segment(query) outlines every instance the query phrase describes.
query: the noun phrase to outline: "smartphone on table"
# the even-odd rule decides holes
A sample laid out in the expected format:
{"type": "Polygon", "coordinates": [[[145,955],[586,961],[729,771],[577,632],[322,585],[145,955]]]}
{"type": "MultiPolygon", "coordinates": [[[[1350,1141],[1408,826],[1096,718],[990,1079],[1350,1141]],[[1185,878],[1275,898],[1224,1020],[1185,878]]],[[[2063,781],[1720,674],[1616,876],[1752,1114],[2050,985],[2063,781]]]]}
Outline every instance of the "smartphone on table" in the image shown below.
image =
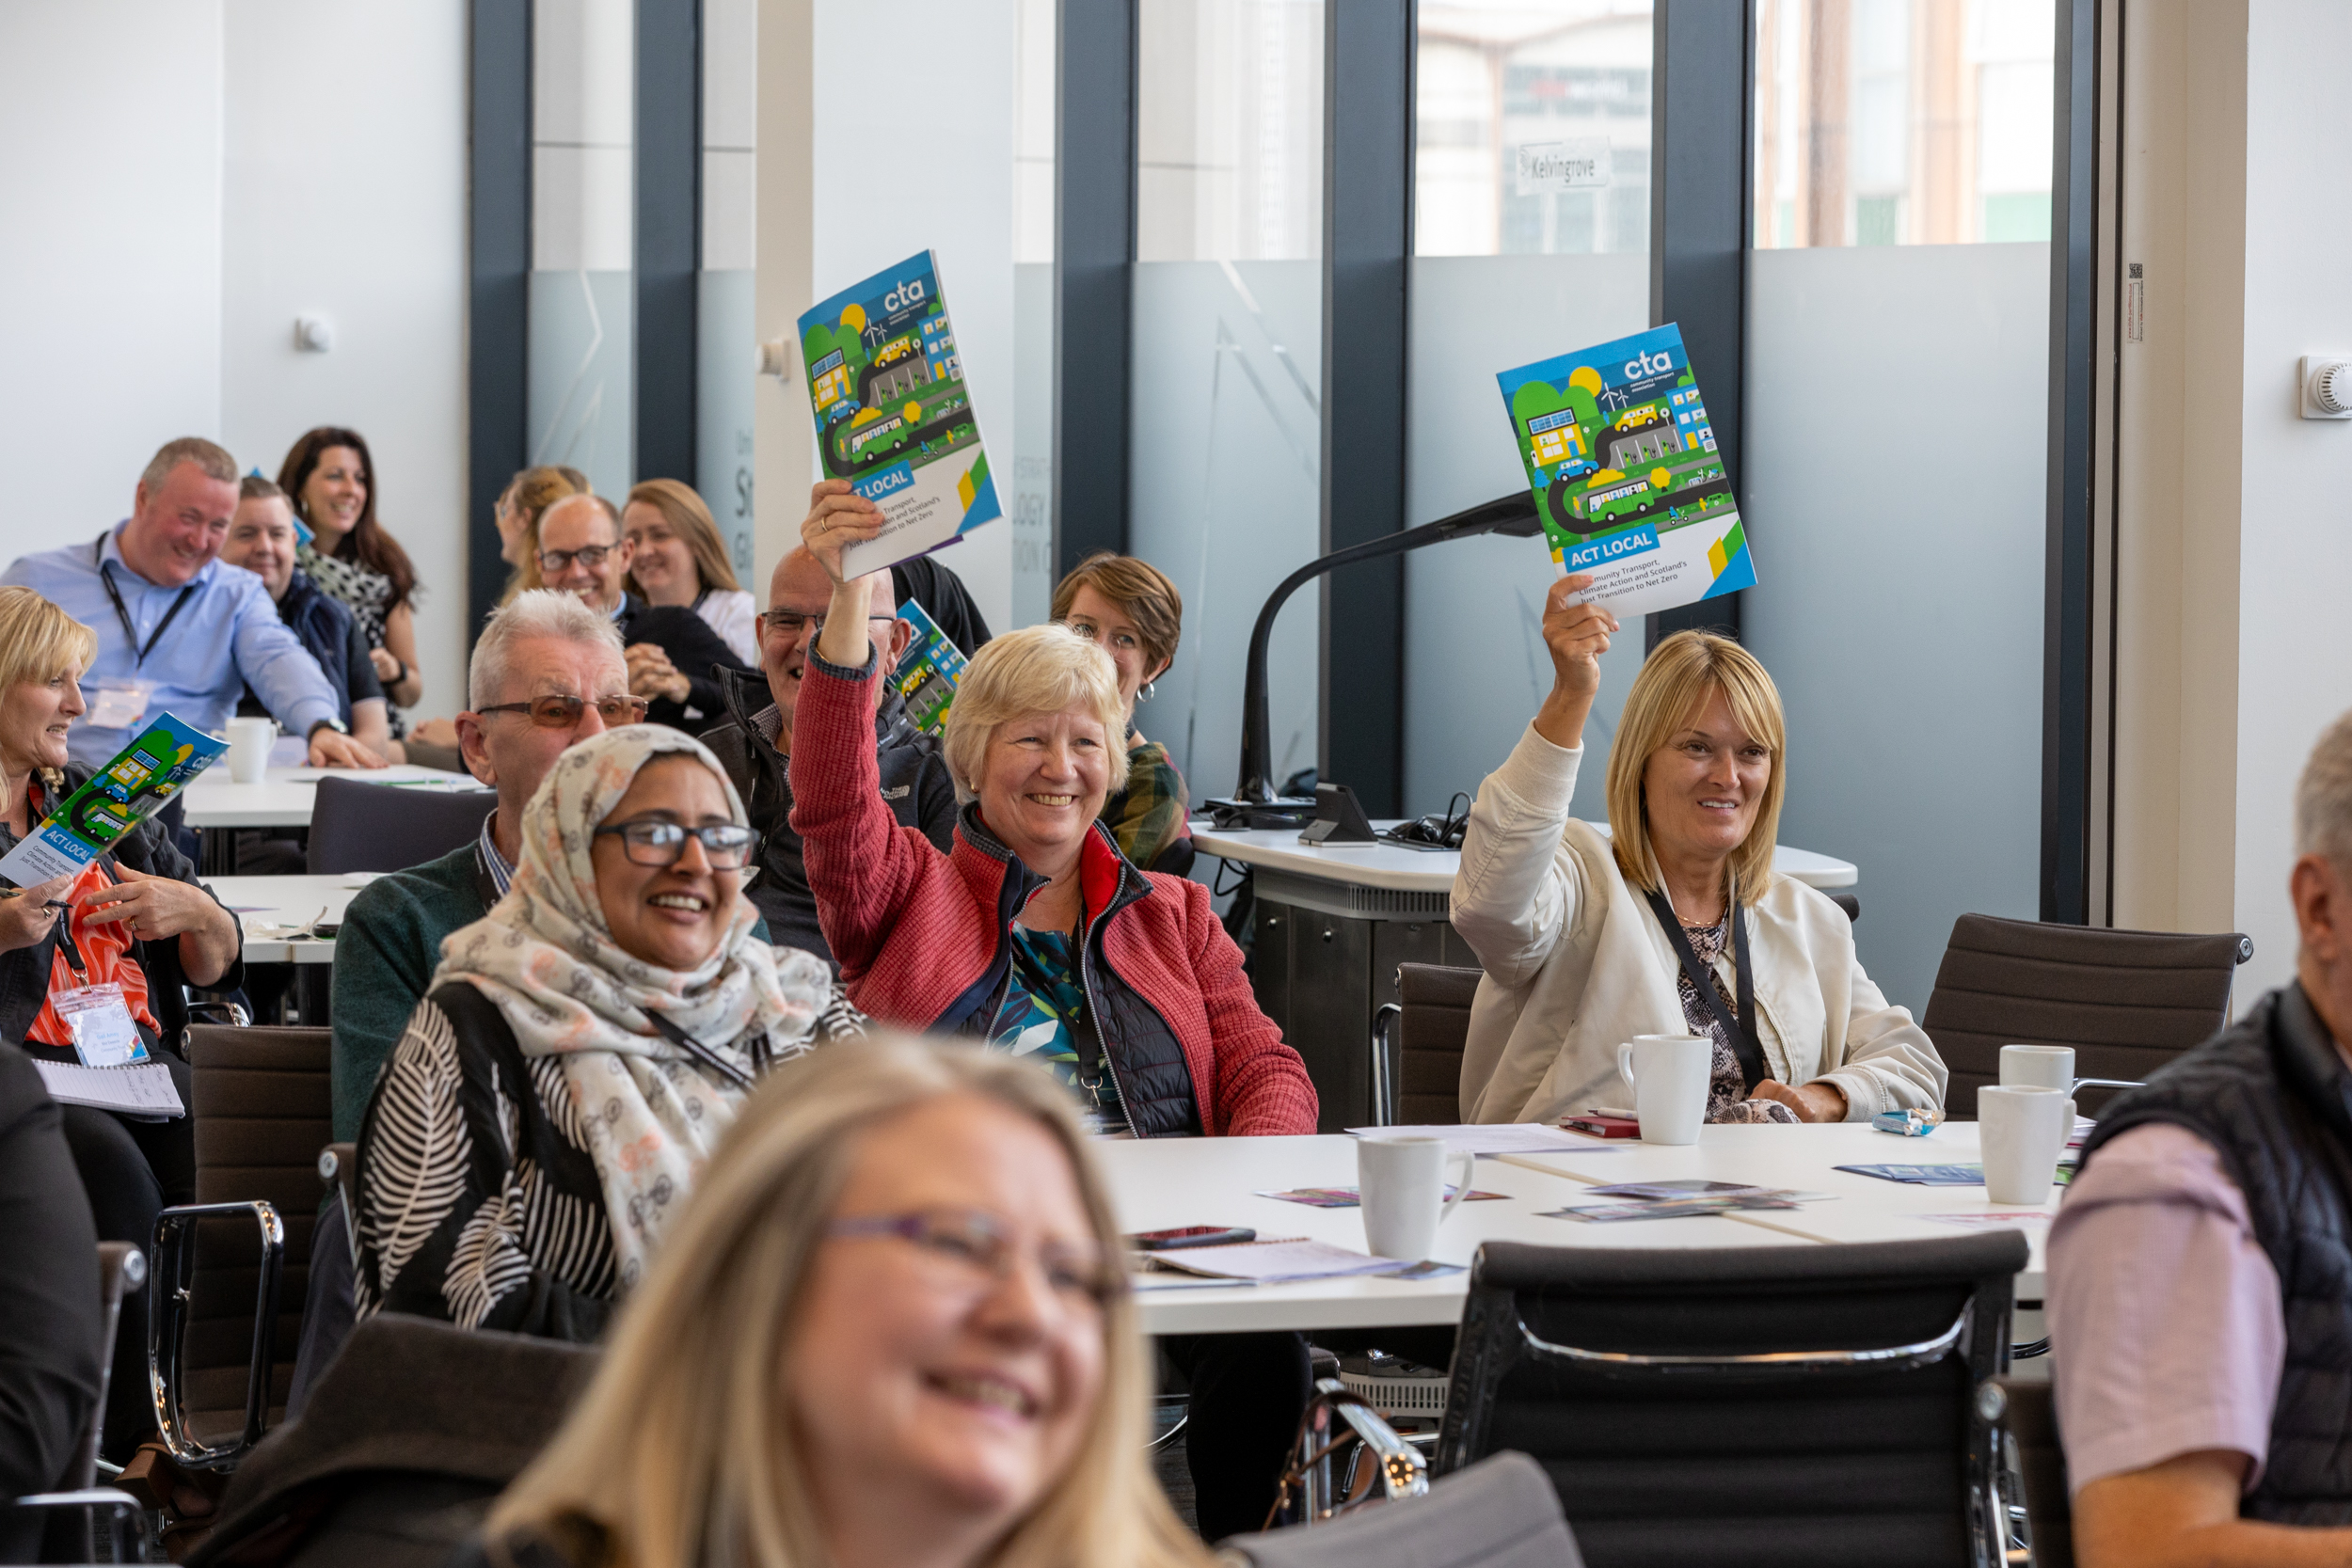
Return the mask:
{"type": "Polygon", "coordinates": [[[1256,1235],[1254,1228],[1201,1225],[1138,1233],[1128,1238],[1131,1246],[1143,1251],[1162,1251],[1254,1242],[1256,1235]]]}

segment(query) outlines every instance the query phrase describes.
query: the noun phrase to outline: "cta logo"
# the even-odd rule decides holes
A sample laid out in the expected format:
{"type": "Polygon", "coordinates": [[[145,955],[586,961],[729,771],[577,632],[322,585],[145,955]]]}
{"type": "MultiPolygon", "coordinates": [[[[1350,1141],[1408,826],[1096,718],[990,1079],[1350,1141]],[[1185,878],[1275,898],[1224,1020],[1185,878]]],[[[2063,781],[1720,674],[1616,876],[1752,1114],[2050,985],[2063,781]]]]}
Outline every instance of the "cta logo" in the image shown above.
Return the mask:
{"type": "Polygon", "coordinates": [[[901,282],[884,296],[882,303],[885,309],[894,312],[911,308],[923,302],[927,295],[922,279],[916,278],[901,282]]]}
{"type": "Polygon", "coordinates": [[[853,483],[853,491],[870,500],[879,501],[889,495],[912,485],[913,480],[911,466],[902,462],[853,483]]]}
{"type": "Polygon", "coordinates": [[[1669,373],[1674,368],[1671,356],[1663,352],[1654,355],[1644,350],[1634,360],[1626,362],[1622,373],[1629,379],[1638,379],[1669,373]]]}

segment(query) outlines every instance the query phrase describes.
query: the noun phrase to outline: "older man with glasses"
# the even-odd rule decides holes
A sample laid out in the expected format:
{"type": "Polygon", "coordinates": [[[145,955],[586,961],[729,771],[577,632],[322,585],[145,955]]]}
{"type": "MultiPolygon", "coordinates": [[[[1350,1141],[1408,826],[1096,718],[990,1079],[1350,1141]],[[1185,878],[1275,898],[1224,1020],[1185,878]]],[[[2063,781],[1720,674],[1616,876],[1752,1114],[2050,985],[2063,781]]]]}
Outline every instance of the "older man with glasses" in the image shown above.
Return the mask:
{"type": "MultiPolygon", "coordinates": [[[[830,596],[830,581],[813,556],[802,546],[781,560],[771,578],[769,609],[758,619],[763,680],[722,671],[719,683],[728,722],[703,736],[745,801],[749,822],[761,834],[760,875],[746,889],[780,944],[800,947],[833,960],[804,867],[800,838],[788,822],[793,800],[788,776],[792,721],[809,648],[815,643],[830,596]]],[[[881,792],[899,825],[917,828],[943,851],[949,847],[958,810],[952,782],[935,739],[914,729],[891,681],[877,678],[872,688],[881,792]]],[[[887,671],[905,654],[913,628],[896,616],[888,570],[866,578],[870,627],[887,671]]],[[[827,482],[814,495],[819,500],[841,482],[827,482]]]]}
{"type": "Polygon", "coordinates": [[[624,641],[629,691],[649,700],[649,720],[697,734],[718,722],[723,708],[716,673],[744,669],[721,636],[689,606],[652,606],[623,587],[635,552],[609,501],[591,494],[559,499],[540,517],[538,562],[545,586],[573,594],[584,606],[612,621],[624,641]]]}

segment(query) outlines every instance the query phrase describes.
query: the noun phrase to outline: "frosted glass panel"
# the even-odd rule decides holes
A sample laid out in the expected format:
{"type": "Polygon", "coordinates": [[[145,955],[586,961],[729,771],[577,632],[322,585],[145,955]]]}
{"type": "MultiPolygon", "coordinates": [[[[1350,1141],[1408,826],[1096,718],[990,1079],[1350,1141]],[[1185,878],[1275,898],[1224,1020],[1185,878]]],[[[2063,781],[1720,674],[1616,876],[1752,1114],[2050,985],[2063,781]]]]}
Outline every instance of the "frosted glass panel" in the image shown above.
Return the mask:
{"type": "Polygon", "coordinates": [[[754,441],[755,370],[755,272],[740,269],[704,271],[698,275],[698,351],[696,487],[708,506],[738,577],[763,608],[768,602],[767,584],[754,581],[754,441]]]}
{"type": "Polygon", "coordinates": [[[633,273],[626,271],[533,272],[529,276],[529,365],[527,387],[529,452],[532,465],[567,465],[585,470],[597,494],[624,498],[631,483],[631,319],[633,273]]]}
{"type": "Polygon", "coordinates": [[[569,465],[585,470],[597,492],[616,499],[627,494],[632,472],[634,11],[627,0],[534,0],[532,51],[532,270],[528,280],[527,432],[531,465],[569,465]]]}
{"type": "Polygon", "coordinates": [[[1760,251],[1750,258],[1746,458],[1740,496],[1756,546],[1760,585],[1743,594],[1745,641],[1773,674],[1789,715],[1789,757],[1783,841],[1857,863],[1864,913],[1855,932],[1865,965],[1892,1001],[1923,1011],[1954,919],[1964,911],[2032,919],[2038,912],[2048,267],[2045,244],[1760,251]]]}
{"type": "MultiPolygon", "coordinates": [[[[1281,578],[1319,554],[1319,403],[1321,265],[1313,261],[1139,262],[1135,271],[1131,549],[1169,575],[1185,599],[1182,645],[1154,699],[1137,707],[1138,730],[1170,747],[1195,799],[1231,794],[1237,781],[1241,707],[1248,637],[1263,603],[1281,578]]],[[[1278,623],[1271,645],[1269,705],[1274,781],[1316,763],[1316,594],[1311,587],[1295,594],[1278,623]]]]}
{"type": "MultiPolygon", "coordinates": [[[[1527,486],[1495,377],[1500,371],[1640,330],[1647,325],[1647,258],[1641,254],[1568,256],[1422,257],[1413,261],[1407,523],[1421,524],[1527,486]]],[[[1454,791],[1470,791],[1506,756],[1550,684],[1550,665],[1540,636],[1541,606],[1554,573],[1541,540],[1488,537],[1426,547],[1406,557],[1406,806],[1411,814],[1443,811],[1454,791]]],[[[1642,656],[1642,627],[1636,622],[1603,659],[1603,688],[1586,736],[1594,762],[1581,776],[1575,809],[1581,816],[1603,816],[1601,757],[1642,656]]]]}

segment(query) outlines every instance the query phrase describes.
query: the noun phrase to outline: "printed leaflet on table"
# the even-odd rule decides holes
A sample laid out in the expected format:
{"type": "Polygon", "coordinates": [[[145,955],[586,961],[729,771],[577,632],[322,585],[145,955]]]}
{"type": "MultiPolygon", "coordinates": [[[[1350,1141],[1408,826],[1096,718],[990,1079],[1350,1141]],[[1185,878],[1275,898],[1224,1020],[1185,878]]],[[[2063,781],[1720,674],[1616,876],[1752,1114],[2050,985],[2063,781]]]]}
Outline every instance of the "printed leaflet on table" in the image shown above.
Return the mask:
{"type": "Polygon", "coordinates": [[[909,720],[925,734],[941,736],[968,659],[917,602],[911,599],[898,610],[898,618],[913,626],[915,637],[892,674],[892,683],[904,700],[909,720]]]}
{"type": "Polygon", "coordinates": [[[1736,501],[1678,329],[1671,323],[1640,334],[1502,372],[1497,376],[1553,559],[1565,573],[1589,573],[1597,579],[1585,597],[1627,617],[1660,611],[1753,586],[1756,580],[1736,501]]]}
{"type": "Polygon", "coordinates": [[[824,477],[846,480],[882,510],[884,530],[875,540],[845,548],[842,561],[849,575],[864,575],[940,547],[1002,515],[940,284],[935,253],[927,250],[840,292],[800,316],[798,324],[824,477]]]}
{"type": "Polygon", "coordinates": [[[193,728],[167,712],[80,786],[55,805],[41,824],[0,861],[0,876],[24,888],[62,875],[76,874],[166,804],[227,750],[227,744],[193,728]]]}

